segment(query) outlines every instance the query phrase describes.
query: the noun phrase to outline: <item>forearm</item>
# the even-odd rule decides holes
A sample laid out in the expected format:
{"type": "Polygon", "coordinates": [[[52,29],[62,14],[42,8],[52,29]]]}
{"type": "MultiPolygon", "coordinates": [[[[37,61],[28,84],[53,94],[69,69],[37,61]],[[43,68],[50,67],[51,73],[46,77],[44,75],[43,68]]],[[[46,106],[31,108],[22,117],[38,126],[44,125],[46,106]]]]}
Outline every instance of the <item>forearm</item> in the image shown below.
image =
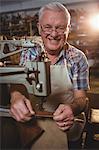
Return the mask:
{"type": "Polygon", "coordinates": [[[86,110],[88,99],[87,97],[78,97],[80,98],[75,98],[73,102],[72,104],[71,102],[71,107],[74,114],[74,116],[75,116],[86,110]]]}
{"type": "Polygon", "coordinates": [[[25,96],[25,97],[29,98],[28,92],[27,91],[24,85],[18,84],[12,84],[10,87],[10,89],[11,97],[16,95],[17,93],[18,95],[21,94],[25,96]]]}

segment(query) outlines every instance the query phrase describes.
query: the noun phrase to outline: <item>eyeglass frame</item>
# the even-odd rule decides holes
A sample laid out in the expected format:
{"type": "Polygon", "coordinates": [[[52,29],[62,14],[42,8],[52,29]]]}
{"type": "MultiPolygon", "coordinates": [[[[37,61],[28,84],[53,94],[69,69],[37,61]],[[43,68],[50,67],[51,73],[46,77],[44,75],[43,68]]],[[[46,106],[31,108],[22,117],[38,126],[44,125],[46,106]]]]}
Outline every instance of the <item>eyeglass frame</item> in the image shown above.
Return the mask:
{"type": "Polygon", "coordinates": [[[40,26],[42,30],[45,34],[51,34],[53,32],[51,31],[56,31],[57,33],[57,34],[61,35],[65,34],[66,30],[67,30],[68,24],[66,27],[60,26],[56,26],[56,27],[46,24],[48,25],[40,25],[40,26]],[[54,28],[54,29],[53,30],[53,28],[54,28]],[[46,29],[46,30],[45,31],[45,29],[46,29]],[[58,31],[59,30],[61,31],[58,31]]]}

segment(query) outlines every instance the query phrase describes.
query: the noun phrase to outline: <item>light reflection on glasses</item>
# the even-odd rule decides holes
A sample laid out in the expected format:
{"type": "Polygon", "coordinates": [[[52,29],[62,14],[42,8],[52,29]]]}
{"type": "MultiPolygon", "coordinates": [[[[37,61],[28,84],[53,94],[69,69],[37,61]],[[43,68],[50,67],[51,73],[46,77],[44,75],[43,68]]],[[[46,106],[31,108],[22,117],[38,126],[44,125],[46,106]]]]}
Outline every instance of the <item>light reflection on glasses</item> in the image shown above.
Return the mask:
{"type": "Polygon", "coordinates": [[[41,26],[42,31],[46,34],[50,34],[54,31],[58,32],[57,33],[57,34],[61,35],[65,33],[66,31],[66,27],[62,26],[55,26],[55,27],[48,25],[44,25],[46,26],[41,26]]]}

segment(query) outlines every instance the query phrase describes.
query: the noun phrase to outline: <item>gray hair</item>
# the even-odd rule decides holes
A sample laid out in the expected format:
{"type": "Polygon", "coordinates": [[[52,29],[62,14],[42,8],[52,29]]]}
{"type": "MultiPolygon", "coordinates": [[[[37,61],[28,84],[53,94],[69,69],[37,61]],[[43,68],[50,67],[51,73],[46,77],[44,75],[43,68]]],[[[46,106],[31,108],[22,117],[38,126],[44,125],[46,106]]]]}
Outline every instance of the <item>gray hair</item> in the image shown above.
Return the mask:
{"type": "Polygon", "coordinates": [[[53,2],[48,4],[47,4],[40,9],[39,12],[39,22],[41,20],[43,15],[46,10],[50,10],[54,11],[63,12],[66,16],[68,26],[70,23],[70,17],[71,19],[69,11],[67,10],[65,6],[58,2],[53,2]]]}

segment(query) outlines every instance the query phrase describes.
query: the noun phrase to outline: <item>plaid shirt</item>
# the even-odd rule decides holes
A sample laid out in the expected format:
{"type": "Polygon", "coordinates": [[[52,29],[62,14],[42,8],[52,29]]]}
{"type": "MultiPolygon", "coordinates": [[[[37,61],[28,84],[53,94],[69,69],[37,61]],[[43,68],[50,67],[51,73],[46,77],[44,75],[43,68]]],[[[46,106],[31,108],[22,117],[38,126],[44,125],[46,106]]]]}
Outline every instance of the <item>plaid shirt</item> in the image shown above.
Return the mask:
{"type": "MultiPolygon", "coordinates": [[[[54,65],[63,65],[64,63],[64,58],[66,59],[67,65],[68,70],[71,81],[73,85],[73,89],[78,89],[78,90],[82,89],[87,90],[89,87],[89,74],[88,63],[86,57],[83,52],[72,46],[68,44],[66,45],[68,45],[68,49],[62,49],[56,62],[54,65]]],[[[21,55],[20,64],[24,66],[27,60],[28,62],[28,60],[35,61],[37,59],[41,52],[41,48],[38,44],[34,44],[36,45],[32,48],[27,49],[29,50],[24,50],[21,55]]]]}

